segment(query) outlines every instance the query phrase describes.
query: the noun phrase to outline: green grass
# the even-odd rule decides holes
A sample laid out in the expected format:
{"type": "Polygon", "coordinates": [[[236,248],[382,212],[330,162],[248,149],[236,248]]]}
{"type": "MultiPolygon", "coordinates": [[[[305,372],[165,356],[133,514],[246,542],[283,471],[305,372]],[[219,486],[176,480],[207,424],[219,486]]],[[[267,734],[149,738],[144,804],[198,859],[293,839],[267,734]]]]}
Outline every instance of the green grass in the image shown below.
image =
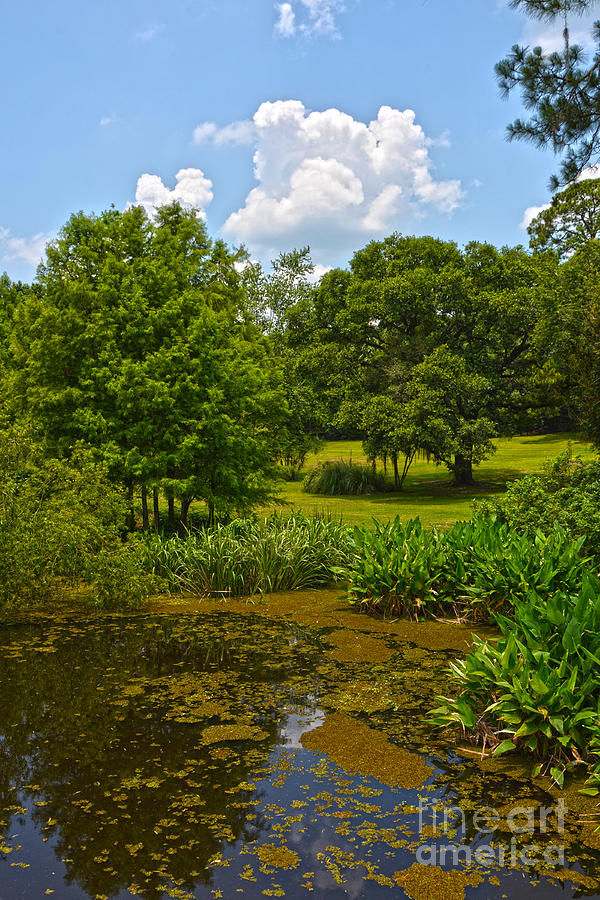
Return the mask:
{"type": "MultiPolygon", "coordinates": [[[[415,461],[401,494],[387,493],[356,497],[334,497],[312,496],[302,492],[301,482],[286,483],[282,488],[281,498],[287,505],[281,511],[292,511],[306,514],[321,513],[341,518],[348,524],[369,523],[373,517],[383,521],[399,516],[404,520],[417,517],[426,525],[447,526],[471,516],[473,499],[503,492],[507,483],[522,475],[541,471],[543,463],[554,458],[566,449],[570,440],[575,454],[591,460],[595,455],[594,449],[573,435],[562,434],[497,439],[497,454],[475,469],[476,485],[468,488],[453,488],[448,470],[423,460],[415,461]]],[[[319,453],[308,458],[305,471],[326,460],[349,459],[358,462],[365,462],[361,441],[337,441],[327,443],[319,453]]]]}

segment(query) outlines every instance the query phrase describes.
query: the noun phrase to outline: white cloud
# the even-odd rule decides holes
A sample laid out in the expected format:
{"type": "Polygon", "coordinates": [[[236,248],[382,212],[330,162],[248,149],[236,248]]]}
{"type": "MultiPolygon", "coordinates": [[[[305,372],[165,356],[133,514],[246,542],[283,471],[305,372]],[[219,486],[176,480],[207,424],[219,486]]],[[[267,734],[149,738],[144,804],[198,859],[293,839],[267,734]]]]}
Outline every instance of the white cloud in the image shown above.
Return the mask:
{"type": "Polygon", "coordinates": [[[254,116],[255,141],[254,168],[258,185],[249,193],[243,207],[230,215],[223,228],[224,233],[265,257],[286,247],[310,245],[315,255],[345,252],[359,241],[383,235],[430,211],[453,213],[465,195],[458,180],[435,180],[427,139],[412,110],[399,111],[384,105],[374,121],[365,124],[336,109],[309,113],[300,101],[263,102],[254,116]]]}
{"type": "Polygon", "coordinates": [[[137,41],[144,42],[148,42],[152,41],[157,38],[163,26],[157,25],[153,25],[149,27],[140,31],[136,32],[134,36],[137,41]]]}
{"type": "Polygon", "coordinates": [[[243,120],[231,123],[223,127],[219,127],[213,122],[207,122],[199,124],[194,130],[193,135],[193,140],[197,144],[212,142],[219,146],[229,144],[237,145],[252,144],[256,138],[256,130],[253,122],[249,120],[243,120]]]}
{"type": "Polygon", "coordinates": [[[101,118],[99,123],[101,127],[106,127],[115,124],[117,121],[117,116],[114,114],[105,116],[101,117],[101,118]]]}
{"type": "Polygon", "coordinates": [[[169,189],[158,175],[144,174],[138,179],[135,203],[143,207],[151,216],[158,207],[178,201],[186,208],[199,210],[204,218],[204,208],[209,205],[213,198],[212,182],[204,174],[202,170],[193,168],[179,170],[176,176],[176,185],[174,189],[169,189]]]}
{"type": "MultiPolygon", "coordinates": [[[[523,215],[523,218],[519,226],[522,230],[526,231],[534,218],[542,212],[550,208],[550,203],[539,206],[531,206],[526,209],[523,215]]],[[[600,165],[596,165],[584,169],[577,178],[576,181],[578,182],[590,179],[596,179],[600,178],[600,165]]]]}
{"type": "MultiPolygon", "coordinates": [[[[564,20],[558,17],[552,22],[547,22],[529,19],[526,23],[519,43],[532,47],[541,46],[545,52],[561,51],[564,46],[563,32],[564,28],[564,20]]],[[[592,30],[593,24],[598,18],[598,9],[593,9],[585,14],[572,16],[569,21],[569,39],[571,44],[579,44],[588,49],[593,48],[592,30]]]]}
{"type": "Polygon", "coordinates": [[[36,266],[44,258],[46,245],[54,238],[53,234],[38,233],[29,238],[11,237],[11,231],[6,228],[0,228],[0,255],[5,262],[16,262],[36,266]]]}
{"type": "Polygon", "coordinates": [[[340,37],[336,19],[337,14],[345,11],[345,3],[341,0],[294,0],[295,6],[290,2],[277,3],[276,6],[279,16],[275,26],[275,32],[281,36],[289,38],[295,36],[298,32],[305,36],[321,35],[336,38],[340,37]]]}
{"type": "Polygon", "coordinates": [[[549,208],[551,204],[544,204],[540,206],[529,206],[524,212],[522,221],[520,223],[519,228],[526,231],[533,220],[542,212],[549,208]]]}
{"type": "Polygon", "coordinates": [[[276,7],[279,13],[279,18],[275,26],[275,31],[283,37],[291,37],[295,35],[296,31],[296,17],[292,5],[288,2],[277,4],[276,7]]]}
{"type": "Polygon", "coordinates": [[[198,144],[212,140],[218,131],[217,125],[213,122],[205,122],[195,127],[193,134],[193,141],[198,144]]]}
{"type": "Polygon", "coordinates": [[[306,33],[310,34],[314,33],[335,36],[339,36],[335,19],[336,13],[344,11],[345,6],[342,0],[301,0],[302,5],[306,8],[309,18],[309,22],[301,26],[302,30],[306,33]]]}
{"type": "Polygon", "coordinates": [[[312,273],[308,277],[309,282],[316,284],[320,281],[322,277],[330,271],[332,271],[332,266],[320,264],[314,265],[312,273]]]}

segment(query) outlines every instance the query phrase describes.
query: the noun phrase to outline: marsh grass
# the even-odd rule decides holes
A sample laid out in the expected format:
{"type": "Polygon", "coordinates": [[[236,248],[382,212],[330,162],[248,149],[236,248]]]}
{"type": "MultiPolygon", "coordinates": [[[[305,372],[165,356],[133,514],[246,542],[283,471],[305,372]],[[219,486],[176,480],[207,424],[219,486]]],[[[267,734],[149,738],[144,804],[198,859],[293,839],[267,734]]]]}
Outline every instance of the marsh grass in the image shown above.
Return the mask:
{"type": "Polygon", "coordinates": [[[146,566],[173,592],[184,592],[207,597],[251,596],[258,594],[328,586],[337,581],[337,571],[348,564],[352,544],[351,531],[340,523],[328,518],[295,516],[287,518],[272,516],[265,520],[237,520],[229,524],[181,537],[162,538],[154,536],[148,540],[146,566]]]}

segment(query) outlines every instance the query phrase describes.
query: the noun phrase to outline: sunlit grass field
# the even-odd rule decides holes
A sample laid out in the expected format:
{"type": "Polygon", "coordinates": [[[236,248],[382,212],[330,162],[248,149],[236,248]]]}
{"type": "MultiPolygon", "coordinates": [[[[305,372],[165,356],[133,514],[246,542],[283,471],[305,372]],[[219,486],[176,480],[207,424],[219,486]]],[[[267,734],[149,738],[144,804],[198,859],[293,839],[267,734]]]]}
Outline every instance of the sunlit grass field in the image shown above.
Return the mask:
{"type": "MultiPolygon", "coordinates": [[[[471,516],[473,498],[490,496],[503,491],[507,483],[522,475],[541,471],[544,461],[553,459],[571,444],[574,453],[590,460],[596,455],[594,449],[573,435],[565,434],[500,438],[496,442],[499,451],[475,470],[476,485],[468,488],[454,488],[451,484],[451,477],[446,468],[419,459],[415,462],[408,476],[402,493],[387,493],[361,497],[337,497],[313,496],[302,492],[301,481],[285,483],[282,487],[280,496],[285,505],[279,508],[283,512],[322,513],[340,517],[349,524],[369,523],[373,518],[385,520],[399,515],[403,520],[418,516],[424,524],[446,526],[471,516]]],[[[342,459],[366,463],[360,441],[337,441],[327,443],[319,453],[308,458],[304,472],[308,471],[321,461],[342,459]]]]}

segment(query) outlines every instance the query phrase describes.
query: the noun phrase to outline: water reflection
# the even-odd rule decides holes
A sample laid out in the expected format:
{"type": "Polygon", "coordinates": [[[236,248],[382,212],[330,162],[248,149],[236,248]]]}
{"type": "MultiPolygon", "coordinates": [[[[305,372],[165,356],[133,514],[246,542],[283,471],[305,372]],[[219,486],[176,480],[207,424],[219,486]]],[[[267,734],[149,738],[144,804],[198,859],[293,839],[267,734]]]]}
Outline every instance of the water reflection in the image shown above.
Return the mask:
{"type": "MultiPolygon", "coordinates": [[[[340,659],[338,638],[332,655],[326,631],[230,614],[202,616],[119,619],[93,624],[40,625],[7,629],[0,633],[0,900],[43,896],[51,890],[59,899],[140,897],[156,900],[166,897],[298,896],[310,891],[330,897],[414,896],[397,884],[396,874],[413,866],[420,843],[419,798],[430,805],[482,806],[528,798],[538,804],[549,799],[539,787],[502,773],[484,772],[435,745],[422,722],[441,669],[453,653],[438,651],[415,657],[415,650],[390,641],[389,661],[372,663],[340,659]],[[392,789],[365,775],[350,775],[331,758],[302,748],[301,734],[323,725],[332,708],[369,723],[406,748],[424,752],[436,776],[421,790],[392,789]]],[[[576,824],[569,822],[570,866],[581,875],[579,887],[533,878],[525,871],[487,871],[484,888],[468,886],[472,897],[597,897],[598,851],[579,843],[576,824]]],[[[451,837],[466,846],[479,840],[467,817],[451,837]]],[[[511,837],[499,826],[491,840],[511,837]]],[[[447,835],[432,835],[430,844],[447,842],[447,835]]]]}

